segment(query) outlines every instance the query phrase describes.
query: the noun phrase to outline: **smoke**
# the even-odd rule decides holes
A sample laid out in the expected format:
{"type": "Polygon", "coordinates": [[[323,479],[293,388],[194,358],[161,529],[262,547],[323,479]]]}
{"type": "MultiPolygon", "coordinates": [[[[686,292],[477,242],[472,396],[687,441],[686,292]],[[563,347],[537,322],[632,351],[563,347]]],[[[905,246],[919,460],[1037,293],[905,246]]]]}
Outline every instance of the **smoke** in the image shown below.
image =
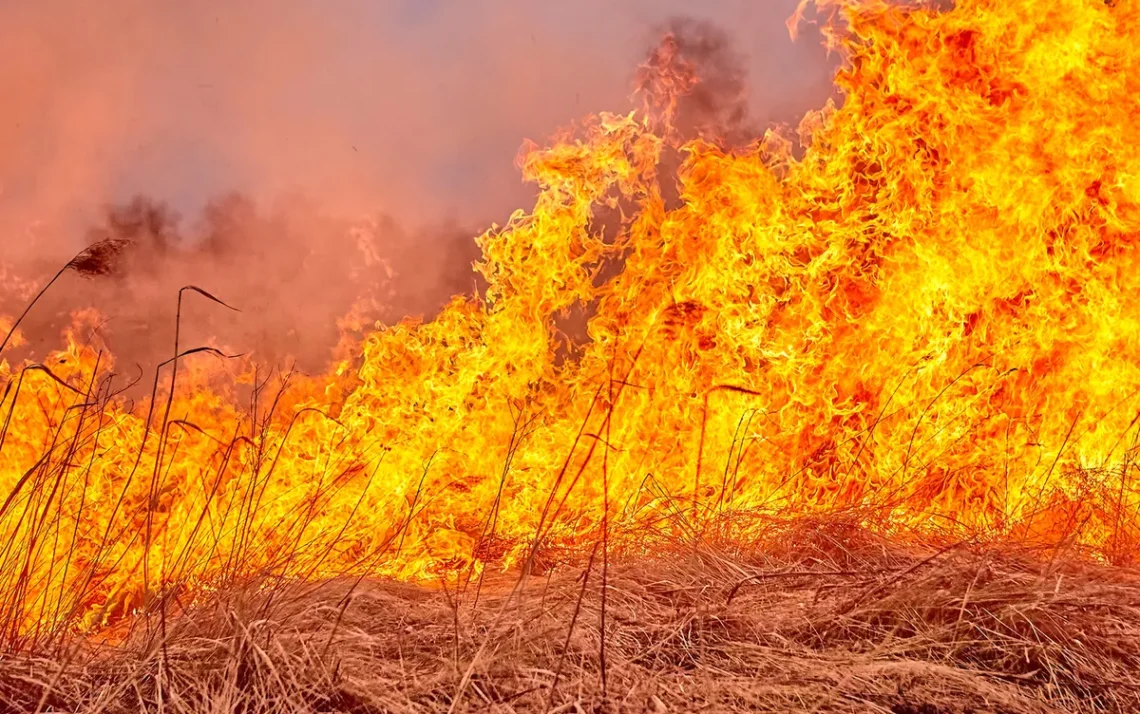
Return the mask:
{"type": "MultiPolygon", "coordinates": [[[[344,329],[363,330],[378,321],[393,323],[409,314],[430,317],[451,293],[473,292],[475,275],[470,266],[478,256],[473,227],[447,222],[411,231],[390,216],[379,213],[350,221],[327,212],[318,202],[290,194],[264,208],[245,195],[233,193],[209,202],[195,221],[186,222],[168,205],[143,195],[105,208],[103,216],[85,233],[89,245],[127,246],[116,251],[113,269],[74,272],[91,279],[72,279],[65,289],[48,293],[21,327],[31,337],[23,351],[31,355],[52,350],[76,306],[101,306],[108,320],[99,325],[100,338],[111,346],[121,365],[152,365],[170,356],[174,335],[177,293],[183,285],[202,285],[240,311],[223,311],[207,301],[189,300],[180,323],[184,344],[216,343],[232,352],[252,353],[262,363],[290,363],[310,373],[323,367],[344,329]],[[429,262],[419,259],[423,246],[430,245],[447,257],[429,262]]],[[[0,299],[0,309],[11,314],[17,302],[0,299]]]]}
{"type": "Polygon", "coordinates": [[[670,88],[679,91],[670,121],[673,129],[681,139],[705,138],[730,147],[739,147],[754,141],[762,131],[751,117],[747,91],[747,69],[745,57],[735,50],[728,33],[709,21],[691,17],[674,17],[661,27],[660,33],[665,39],[662,46],[650,54],[650,59],[639,72],[639,89],[650,95],[655,94],[655,77],[680,72],[688,78],[684,87],[670,88]]]}
{"type": "Polygon", "coordinates": [[[812,36],[791,44],[784,23],[797,0],[709,2],[697,10],[681,0],[468,3],[275,0],[177,2],[145,0],[44,0],[0,5],[0,95],[6,98],[0,125],[0,241],[0,314],[14,313],[45,276],[100,234],[135,237],[125,278],[62,281],[26,324],[32,353],[52,346],[70,309],[94,305],[110,320],[104,327],[119,358],[150,363],[159,343],[168,352],[176,288],[196,283],[243,309],[237,316],[195,306],[187,317],[188,340],[210,338],[269,357],[296,356],[310,369],[320,365],[337,339],[337,319],[356,306],[363,321],[432,313],[450,294],[472,290],[473,235],[530,201],[512,162],[524,138],[539,140],[578,116],[601,110],[627,111],[633,70],[666,28],[674,31],[705,80],[683,107],[685,125],[699,131],[714,125],[742,140],[767,122],[794,120],[829,97],[831,65],[812,36]],[[668,21],[679,11],[701,14],[685,21],[668,21]]]}

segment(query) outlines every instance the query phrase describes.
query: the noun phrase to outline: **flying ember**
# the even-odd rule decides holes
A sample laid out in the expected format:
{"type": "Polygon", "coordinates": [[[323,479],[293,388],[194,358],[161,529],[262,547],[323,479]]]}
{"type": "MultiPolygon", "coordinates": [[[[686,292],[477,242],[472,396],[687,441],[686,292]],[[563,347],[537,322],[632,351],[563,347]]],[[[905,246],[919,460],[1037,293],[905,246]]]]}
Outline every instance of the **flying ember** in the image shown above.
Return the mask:
{"type": "MultiPolygon", "coordinates": [[[[432,321],[379,326],[323,375],[283,374],[188,344],[157,369],[148,400],[126,401],[111,357],[88,337],[99,315],[77,312],[63,347],[39,364],[0,363],[0,594],[6,634],[24,636],[58,623],[89,630],[110,624],[178,583],[206,591],[256,572],[310,580],[346,573],[409,579],[469,578],[489,569],[550,567],[588,553],[604,535],[609,552],[635,553],[679,539],[714,538],[744,543],[770,519],[841,514],[886,534],[1075,545],[1114,563],[1135,558],[1140,501],[1132,466],[1140,432],[1140,159],[1134,118],[1140,115],[1140,4],[1091,0],[959,0],[953,9],[906,8],[880,0],[821,0],[830,40],[845,59],[835,80],[842,100],[806,117],[796,133],[773,130],[739,148],[712,131],[683,142],[675,128],[677,100],[701,81],[668,36],[639,74],[641,111],[593,116],[545,147],[528,145],[519,157],[523,176],[540,188],[534,207],[479,237],[484,294],[457,297],[432,321]],[[571,310],[590,315],[585,336],[567,337],[558,326],[571,310]]],[[[225,286],[204,286],[180,300],[225,299],[225,286]]],[[[90,252],[70,269],[96,269],[90,252]]]]}

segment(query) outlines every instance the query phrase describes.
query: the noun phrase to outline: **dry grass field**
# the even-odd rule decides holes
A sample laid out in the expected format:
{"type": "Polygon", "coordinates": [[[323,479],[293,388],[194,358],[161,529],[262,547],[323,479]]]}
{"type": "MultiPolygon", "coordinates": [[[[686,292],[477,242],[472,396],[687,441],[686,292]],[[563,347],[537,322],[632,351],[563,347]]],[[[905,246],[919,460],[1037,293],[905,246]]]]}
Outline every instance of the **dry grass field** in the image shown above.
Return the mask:
{"type": "Polygon", "coordinates": [[[11,711],[138,712],[600,712],[880,712],[924,714],[1136,711],[1140,704],[1140,577],[1127,569],[1098,567],[1073,557],[966,546],[902,549],[854,529],[816,523],[796,525],[762,552],[728,553],[704,546],[602,567],[600,559],[555,573],[493,577],[460,591],[365,580],[302,584],[261,584],[219,595],[166,618],[164,638],[157,614],[140,616],[114,647],[84,642],[0,663],[0,693],[11,711]]]}

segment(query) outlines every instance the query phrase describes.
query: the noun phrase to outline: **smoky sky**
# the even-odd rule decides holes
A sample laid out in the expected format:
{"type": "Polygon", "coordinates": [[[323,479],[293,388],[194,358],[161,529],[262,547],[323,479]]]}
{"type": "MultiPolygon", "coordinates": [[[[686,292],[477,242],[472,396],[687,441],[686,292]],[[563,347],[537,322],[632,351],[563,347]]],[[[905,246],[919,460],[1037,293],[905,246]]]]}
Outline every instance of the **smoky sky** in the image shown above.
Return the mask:
{"type": "MultiPolygon", "coordinates": [[[[27,263],[45,271],[78,249],[106,219],[107,207],[144,195],[175,216],[184,247],[213,234],[201,225],[208,206],[235,192],[254,202],[248,246],[170,267],[174,258],[153,259],[135,285],[115,287],[118,303],[67,283],[56,289],[58,308],[88,298],[104,312],[128,312],[138,334],[160,332],[169,315],[142,309],[177,290],[174,280],[191,281],[265,309],[248,314],[249,330],[300,320],[333,326],[353,298],[343,276],[361,256],[337,247],[329,220],[382,216],[379,244],[396,235],[398,268],[433,284],[401,288],[416,295],[410,310],[422,312],[468,285],[469,273],[454,266],[472,259],[470,236],[528,204],[533,188],[522,183],[514,161],[524,139],[538,140],[584,115],[601,111],[630,111],[633,74],[664,31],[688,26],[691,50],[716,49],[710,66],[721,75],[700,101],[730,114],[735,131],[761,131],[771,123],[793,123],[833,94],[834,57],[828,57],[810,26],[793,43],[785,23],[798,0],[653,0],[545,2],[526,0],[245,0],[239,4],[222,0],[40,0],[0,3],[0,275],[27,263]],[[304,315],[287,287],[276,288],[266,265],[294,271],[308,281],[304,315]],[[304,219],[293,219],[297,195],[305,199],[304,219]],[[322,227],[305,233],[319,214],[322,227]]],[[[203,336],[222,329],[206,324],[203,336]]]]}
{"type": "Polygon", "coordinates": [[[0,91],[5,109],[0,118],[0,209],[9,222],[52,219],[62,210],[84,210],[138,193],[160,196],[188,215],[217,193],[237,189],[262,197],[297,188],[337,211],[387,209],[418,221],[447,214],[498,221],[527,198],[512,161],[523,139],[541,140],[556,128],[591,111],[628,109],[631,74],[660,29],[678,14],[708,20],[722,28],[744,60],[749,105],[759,121],[791,121],[829,96],[831,64],[810,32],[793,44],[784,25],[797,0],[683,2],[679,0],[578,0],[574,2],[393,0],[200,0],[190,3],[167,0],[41,0],[0,4],[0,91]]]}

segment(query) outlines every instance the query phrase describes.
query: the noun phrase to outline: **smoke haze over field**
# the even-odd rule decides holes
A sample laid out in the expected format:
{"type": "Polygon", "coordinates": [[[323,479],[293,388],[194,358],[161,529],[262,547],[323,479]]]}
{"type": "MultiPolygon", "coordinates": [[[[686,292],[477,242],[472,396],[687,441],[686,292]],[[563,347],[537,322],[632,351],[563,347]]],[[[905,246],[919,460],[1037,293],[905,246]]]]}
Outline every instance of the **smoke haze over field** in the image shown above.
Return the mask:
{"type": "MultiPolygon", "coordinates": [[[[525,137],[539,141],[561,125],[598,110],[627,111],[633,71],[675,16],[685,14],[725,30],[724,38],[739,58],[720,91],[747,97],[748,128],[792,121],[830,96],[832,63],[809,31],[792,44],[784,24],[797,0],[688,3],[681,0],[580,0],[574,3],[327,0],[172,1],[134,0],[45,0],[0,5],[0,96],[5,97],[0,135],[0,265],[59,265],[104,219],[103,206],[145,194],[180,216],[181,247],[200,255],[161,280],[165,267],[150,271],[146,304],[173,303],[172,281],[195,282],[235,302],[264,304],[259,329],[272,330],[284,321],[331,325],[351,301],[348,292],[381,278],[366,271],[345,281],[350,263],[362,264],[359,247],[341,224],[313,228],[314,221],[377,216],[389,234],[399,234],[396,272],[413,271],[418,282],[407,310],[423,312],[451,291],[469,289],[462,267],[473,257],[469,236],[527,203],[531,188],[521,184],[513,159],[525,137]],[[212,234],[202,208],[234,190],[253,199],[261,228],[233,241],[259,242],[219,253],[196,245],[212,234]],[[295,301],[299,279],[308,290],[305,308],[295,301]],[[270,272],[292,265],[293,278],[270,272]]],[[[78,292],[73,281],[59,287],[60,307],[78,292]]],[[[145,322],[168,319],[151,313],[134,317],[145,322]]]]}

